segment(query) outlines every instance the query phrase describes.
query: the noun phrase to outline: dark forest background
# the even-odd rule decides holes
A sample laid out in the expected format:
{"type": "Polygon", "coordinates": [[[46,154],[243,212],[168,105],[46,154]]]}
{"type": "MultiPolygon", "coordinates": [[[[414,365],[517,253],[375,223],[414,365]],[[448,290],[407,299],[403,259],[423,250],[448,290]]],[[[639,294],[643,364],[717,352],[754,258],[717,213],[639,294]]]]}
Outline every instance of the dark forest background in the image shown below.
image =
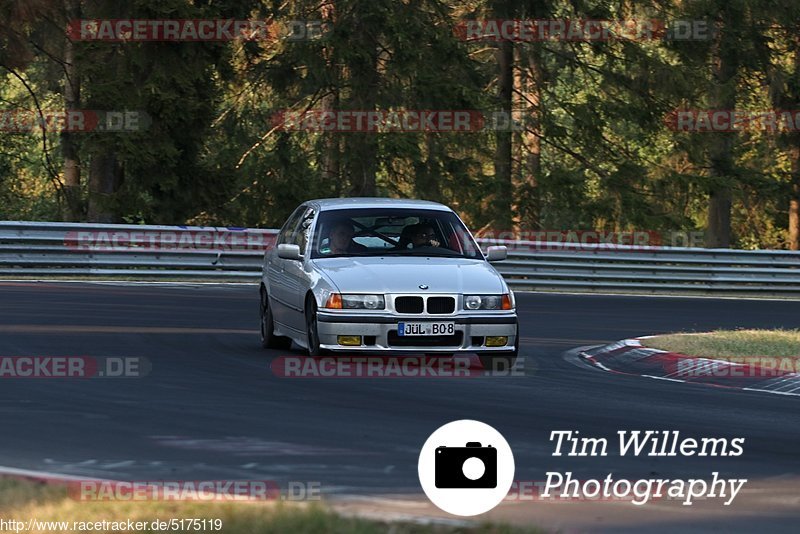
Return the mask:
{"type": "Polygon", "coordinates": [[[16,132],[0,129],[0,219],[87,221],[277,227],[298,203],[309,198],[347,195],[413,197],[445,202],[455,208],[473,229],[705,231],[705,246],[800,249],[800,132],[752,128],[723,133],[674,131],[666,122],[675,109],[800,110],[800,4],[794,0],[589,1],[585,0],[323,0],[319,1],[213,0],[0,0],[0,108],[7,110],[140,110],[150,118],[146,129],[126,132],[16,132]],[[132,42],[70,41],[66,28],[69,20],[98,18],[320,20],[332,25],[323,38],[217,42],[132,42]],[[517,131],[353,133],[280,131],[271,120],[277,110],[513,110],[525,126],[517,131]],[[454,30],[463,20],[525,19],[705,21],[712,30],[705,39],[611,39],[599,41],[546,40],[538,42],[462,40],[454,30]]]}

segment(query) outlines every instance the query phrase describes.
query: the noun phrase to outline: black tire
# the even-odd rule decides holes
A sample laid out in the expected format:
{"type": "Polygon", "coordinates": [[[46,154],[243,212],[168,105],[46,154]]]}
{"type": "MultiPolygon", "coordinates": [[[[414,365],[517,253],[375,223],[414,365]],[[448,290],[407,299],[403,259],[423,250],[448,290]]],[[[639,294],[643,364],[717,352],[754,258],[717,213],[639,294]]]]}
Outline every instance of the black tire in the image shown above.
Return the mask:
{"type": "Polygon", "coordinates": [[[313,297],[309,297],[306,301],[305,311],[306,323],[306,334],[307,352],[310,357],[317,357],[323,354],[320,344],[317,326],[317,307],[313,297]]]}
{"type": "Polygon", "coordinates": [[[261,292],[260,307],[260,330],[261,344],[263,348],[282,349],[288,349],[291,345],[291,339],[286,337],[278,336],[274,335],[274,324],[271,309],[266,291],[262,288],[261,292]]]}

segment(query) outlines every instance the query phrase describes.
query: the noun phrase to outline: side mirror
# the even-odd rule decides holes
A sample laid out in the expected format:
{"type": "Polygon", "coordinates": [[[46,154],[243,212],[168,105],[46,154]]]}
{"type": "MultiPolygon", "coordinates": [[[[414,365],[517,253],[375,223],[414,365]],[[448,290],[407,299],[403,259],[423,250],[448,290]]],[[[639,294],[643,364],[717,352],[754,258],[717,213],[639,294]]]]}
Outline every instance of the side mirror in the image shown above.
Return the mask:
{"type": "Polygon", "coordinates": [[[489,262],[506,260],[507,256],[507,246],[489,246],[487,250],[486,258],[489,262]]]}
{"type": "Polygon", "coordinates": [[[301,261],[303,257],[301,253],[299,245],[293,244],[280,244],[277,248],[278,253],[278,257],[284,259],[296,260],[301,261]]]}

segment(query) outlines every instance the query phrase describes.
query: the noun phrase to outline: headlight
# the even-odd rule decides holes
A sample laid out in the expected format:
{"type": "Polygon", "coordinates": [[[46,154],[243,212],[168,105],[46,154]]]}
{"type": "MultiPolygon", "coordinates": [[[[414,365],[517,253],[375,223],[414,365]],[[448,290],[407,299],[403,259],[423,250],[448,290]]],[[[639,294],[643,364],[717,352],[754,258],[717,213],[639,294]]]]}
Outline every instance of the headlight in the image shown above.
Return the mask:
{"type": "Polygon", "coordinates": [[[350,294],[342,294],[342,309],[356,309],[379,310],[385,308],[385,301],[383,295],[372,295],[350,294]]]}
{"type": "Polygon", "coordinates": [[[508,294],[501,295],[464,295],[464,308],[467,310],[509,310],[513,309],[512,300],[508,294]]]}

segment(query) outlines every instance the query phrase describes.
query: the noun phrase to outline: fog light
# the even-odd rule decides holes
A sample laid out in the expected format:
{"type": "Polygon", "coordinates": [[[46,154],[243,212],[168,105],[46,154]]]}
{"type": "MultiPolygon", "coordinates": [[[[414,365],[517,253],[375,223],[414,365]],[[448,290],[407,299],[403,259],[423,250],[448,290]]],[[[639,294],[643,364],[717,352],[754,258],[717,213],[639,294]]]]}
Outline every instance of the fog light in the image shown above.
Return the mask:
{"type": "Polygon", "coordinates": [[[362,345],[361,336],[337,336],[338,344],[348,346],[359,346],[362,345]]]}
{"type": "Polygon", "coordinates": [[[508,341],[508,336],[486,336],[485,346],[490,347],[494,347],[505,346],[508,341]]]}

